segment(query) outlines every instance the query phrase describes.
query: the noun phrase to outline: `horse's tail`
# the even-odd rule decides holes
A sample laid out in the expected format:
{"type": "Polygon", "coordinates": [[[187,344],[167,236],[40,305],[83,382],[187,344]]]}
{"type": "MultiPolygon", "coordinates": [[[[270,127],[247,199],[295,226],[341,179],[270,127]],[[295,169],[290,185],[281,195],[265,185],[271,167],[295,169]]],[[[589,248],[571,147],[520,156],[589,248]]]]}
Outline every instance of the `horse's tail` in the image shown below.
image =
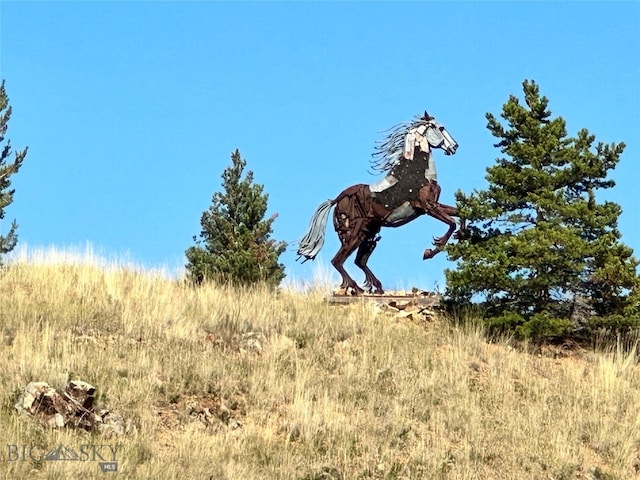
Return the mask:
{"type": "Polygon", "coordinates": [[[313,260],[319,252],[323,246],[326,230],[326,226],[329,214],[336,200],[327,200],[318,207],[312,218],[308,229],[304,236],[299,242],[299,247],[297,251],[299,256],[297,260],[304,256],[305,258],[302,263],[308,260],[313,260]]]}

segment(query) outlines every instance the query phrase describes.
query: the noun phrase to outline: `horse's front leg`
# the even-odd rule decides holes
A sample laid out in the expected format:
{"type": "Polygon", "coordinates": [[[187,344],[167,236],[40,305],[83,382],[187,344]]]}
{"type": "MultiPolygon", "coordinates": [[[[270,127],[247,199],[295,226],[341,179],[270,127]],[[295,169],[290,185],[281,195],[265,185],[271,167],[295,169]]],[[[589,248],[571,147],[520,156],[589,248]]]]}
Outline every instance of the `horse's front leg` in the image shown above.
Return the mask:
{"type": "MultiPolygon", "coordinates": [[[[458,218],[459,224],[458,229],[452,234],[453,238],[458,239],[462,236],[462,234],[466,229],[466,220],[460,216],[459,210],[455,207],[444,204],[439,204],[438,207],[442,212],[450,217],[454,217],[458,218]]],[[[444,236],[437,239],[440,240],[444,240],[444,236]]],[[[446,244],[448,240],[448,237],[447,239],[442,245],[446,244]]]]}
{"type": "MultiPolygon", "coordinates": [[[[459,211],[454,207],[439,203],[441,188],[438,183],[434,181],[430,181],[420,189],[418,196],[419,206],[426,214],[435,218],[448,225],[448,230],[443,236],[433,238],[435,248],[424,250],[423,259],[430,259],[442,250],[456,229],[457,224],[453,217],[459,217],[459,211]]],[[[464,228],[464,222],[461,220],[461,228],[464,228]]]]}
{"type": "Polygon", "coordinates": [[[443,249],[455,230],[457,225],[455,220],[453,217],[457,213],[457,209],[443,204],[437,204],[430,206],[426,213],[448,225],[448,230],[443,236],[434,238],[433,243],[436,248],[432,249],[431,248],[424,250],[423,259],[429,259],[433,257],[443,249]]]}

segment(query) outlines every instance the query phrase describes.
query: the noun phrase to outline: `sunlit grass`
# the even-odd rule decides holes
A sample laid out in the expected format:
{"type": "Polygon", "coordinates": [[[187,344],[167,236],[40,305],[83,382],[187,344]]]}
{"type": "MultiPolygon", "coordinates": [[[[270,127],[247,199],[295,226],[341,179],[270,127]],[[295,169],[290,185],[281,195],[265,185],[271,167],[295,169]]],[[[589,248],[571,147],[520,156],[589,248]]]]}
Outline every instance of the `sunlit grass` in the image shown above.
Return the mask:
{"type": "MultiPolygon", "coordinates": [[[[489,341],[471,319],[459,327],[443,319],[423,321],[395,318],[367,304],[332,306],[323,301],[332,280],[329,273],[318,273],[320,287],[284,288],[276,294],[260,287],[241,290],[212,285],[194,289],[175,277],[90,255],[67,255],[54,251],[27,252],[15,258],[0,272],[0,428],[6,445],[78,446],[88,444],[118,445],[118,478],[201,479],[353,479],[412,478],[509,479],[634,478],[640,467],[640,375],[634,351],[555,355],[509,346],[509,341],[489,341]],[[45,381],[57,387],[77,377],[98,387],[98,404],[121,414],[127,422],[127,434],[114,438],[70,430],[49,430],[18,414],[13,407],[18,392],[30,381],[45,381]]],[[[96,462],[10,461],[5,454],[0,460],[2,478],[105,478],[96,462]]]]}

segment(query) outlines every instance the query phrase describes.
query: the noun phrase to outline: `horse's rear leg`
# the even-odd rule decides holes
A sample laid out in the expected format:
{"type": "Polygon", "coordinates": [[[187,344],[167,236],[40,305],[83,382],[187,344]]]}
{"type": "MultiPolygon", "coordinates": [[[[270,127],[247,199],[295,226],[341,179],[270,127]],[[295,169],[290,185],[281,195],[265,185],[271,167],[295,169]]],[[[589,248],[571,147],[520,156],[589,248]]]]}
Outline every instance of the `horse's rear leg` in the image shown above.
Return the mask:
{"type": "Polygon", "coordinates": [[[365,287],[371,292],[378,294],[384,293],[381,282],[374,275],[367,265],[368,260],[371,254],[374,250],[380,238],[376,233],[367,237],[361,244],[356,255],[355,264],[365,272],[365,287]]]}
{"type": "Polygon", "coordinates": [[[350,288],[352,289],[354,295],[360,295],[365,291],[358,286],[356,282],[349,276],[344,267],[344,263],[347,259],[359,245],[362,241],[356,237],[344,242],[341,247],[331,261],[332,264],[340,274],[342,278],[341,288],[345,289],[346,292],[350,288]]]}

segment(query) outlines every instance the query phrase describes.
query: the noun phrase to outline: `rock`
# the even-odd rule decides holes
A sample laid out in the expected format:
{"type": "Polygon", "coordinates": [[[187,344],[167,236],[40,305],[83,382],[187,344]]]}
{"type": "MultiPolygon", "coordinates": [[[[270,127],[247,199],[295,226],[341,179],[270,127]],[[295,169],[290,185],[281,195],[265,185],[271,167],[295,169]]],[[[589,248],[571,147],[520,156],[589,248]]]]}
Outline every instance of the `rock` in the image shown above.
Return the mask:
{"type": "Polygon", "coordinates": [[[240,351],[247,351],[256,353],[261,354],[263,350],[263,346],[262,345],[265,339],[264,335],[259,332],[248,332],[243,334],[242,334],[240,342],[240,351]]]}
{"type": "Polygon", "coordinates": [[[101,421],[97,425],[98,431],[108,436],[119,436],[125,434],[127,429],[124,420],[122,416],[108,411],[102,411],[99,417],[101,421]]]}
{"type": "Polygon", "coordinates": [[[402,311],[397,314],[393,317],[397,320],[400,320],[404,319],[413,320],[414,318],[414,313],[412,312],[406,312],[402,311]]]}
{"type": "Polygon", "coordinates": [[[383,304],[383,309],[389,312],[398,312],[401,310],[390,304],[383,304]]]}
{"type": "Polygon", "coordinates": [[[94,406],[96,388],[89,383],[79,380],[74,380],[67,383],[61,393],[45,382],[30,382],[20,395],[15,405],[18,412],[31,416],[41,423],[52,428],[74,427],[90,431],[96,431],[119,435],[125,432],[124,420],[118,415],[103,409],[100,413],[95,413],[94,406]]]}
{"type": "Polygon", "coordinates": [[[92,410],[96,390],[93,386],[86,382],[78,380],[74,380],[67,383],[64,391],[67,398],[76,402],[84,408],[88,410],[92,410]]]}
{"type": "Polygon", "coordinates": [[[33,414],[38,407],[38,403],[33,404],[37,399],[41,399],[46,396],[50,397],[55,393],[55,389],[51,388],[46,382],[30,382],[20,396],[14,407],[20,411],[22,411],[33,414]]]}
{"type": "Polygon", "coordinates": [[[65,420],[63,416],[59,413],[55,413],[52,417],[47,420],[47,424],[52,427],[61,428],[65,426],[65,420]]]}

